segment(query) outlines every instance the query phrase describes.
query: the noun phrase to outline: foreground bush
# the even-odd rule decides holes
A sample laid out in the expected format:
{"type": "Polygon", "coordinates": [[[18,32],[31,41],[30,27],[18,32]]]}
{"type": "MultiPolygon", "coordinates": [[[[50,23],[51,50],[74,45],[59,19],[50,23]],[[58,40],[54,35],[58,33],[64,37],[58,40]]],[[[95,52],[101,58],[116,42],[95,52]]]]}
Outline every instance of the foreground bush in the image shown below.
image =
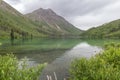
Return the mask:
{"type": "Polygon", "coordinates": [[[97,55],[96,56],[89,59],[83,58],[79,60],[75,60],[71,65],[70,74],[71,72],[71,80],[120,80],[120,47],[119,45],[111,44],[109,45],[105,45],[108,46],[104,48],[106,49],[101,53],[97,55]]]}
{"type": "Polygon", "coordinates": [[[24,62],[20,65],[18,65],[19,63],[18,59],[13,55],[7,55],[3,56],[0,56],[0,80],[38,80],[41,72],[42,70],[45,66],[45,64],[39,65],[35,67],[28,68],[28,66],[26,66],[26,62],[24,62]]]}

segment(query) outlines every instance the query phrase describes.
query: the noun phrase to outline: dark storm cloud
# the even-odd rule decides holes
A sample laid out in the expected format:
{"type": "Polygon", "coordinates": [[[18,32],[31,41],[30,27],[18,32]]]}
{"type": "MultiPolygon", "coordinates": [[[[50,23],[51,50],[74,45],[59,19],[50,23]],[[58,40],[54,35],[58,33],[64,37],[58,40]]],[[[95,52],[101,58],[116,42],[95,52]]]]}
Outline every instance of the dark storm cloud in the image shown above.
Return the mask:
{"type": "Polygon", "coordinates": [[[64,17],[70,22],[79,28],[84,29],[86,29],[91,28],[91,27],[100,25],[106,22],[120,18],[120,0],[4,0],[9,3],[19,11],[23,13],[28,13],[39,8],[49,8],[53,9],[56,13],[64,17]]]}

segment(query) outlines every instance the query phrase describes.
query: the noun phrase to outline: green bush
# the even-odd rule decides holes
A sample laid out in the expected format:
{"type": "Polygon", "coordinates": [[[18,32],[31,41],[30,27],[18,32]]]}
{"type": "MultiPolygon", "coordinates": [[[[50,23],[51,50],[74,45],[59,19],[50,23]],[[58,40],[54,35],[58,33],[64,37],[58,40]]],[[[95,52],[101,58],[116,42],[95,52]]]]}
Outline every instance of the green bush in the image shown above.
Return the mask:
{"type": "Polygon", "coordinates": [[[0,80],[38,80],[41,72],[42,70],[45,66],[45,64],[42,64],[35,67],[29,67],[26,65],[26,61],[25,61],[21,64],[19,64],[19,62],[17,58],[13,55],[11,54],[7,54],[9,55],[1,56],[0,57],[0,80]]]}
{"type": "Polygon", "coordinates": [[[108,44],[104,51],[94,57],[93,57],[89,59],[84,58],[77,60],[76,60],[71,64],[71,68],[70,71],[71,75],[70,79],[73,80],[120,80],[120,48],[119,44],[117,45],[116,45],[112,43],[112,45],[111,43],[108,47],[108,44]]]}

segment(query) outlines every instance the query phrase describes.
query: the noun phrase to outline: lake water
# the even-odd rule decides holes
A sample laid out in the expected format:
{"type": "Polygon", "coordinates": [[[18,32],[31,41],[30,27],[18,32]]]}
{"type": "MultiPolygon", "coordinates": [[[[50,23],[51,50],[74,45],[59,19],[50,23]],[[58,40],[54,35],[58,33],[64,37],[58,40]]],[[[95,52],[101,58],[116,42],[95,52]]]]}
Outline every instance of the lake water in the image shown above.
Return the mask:
{"type": "Polygon", "coordinates": [[[48,64],[44,69],[41,76],[40,75],[40,80],[47,80],[47,75],[52,76],[53,80],[55,80],[54,77],[54,72],[56,73],[58,80],[65,80],[63,79],[69,77],[69,73],[68,73],[70,65],[70,64],[74,59],[79,58],[85,57],[87,58],[91,58],[89,57],[93,56],[98,53],[102,50],[102,47],[104,43],[113,42],[119,42],[119,40],[90,40],[72,39],[35,39],[33,40],[17,40],[11,43],[9,40],[7,41],[4,40],[3,42],[1,39],[2,45],[0,47],[1,51],[3,54],[7,52],[8,53],[13,52],[17,56],[19,60],[24,59],[22,58],[27,57],[29,61],[28,64],[31,66],[42,63],[48,63],[48,64]]]}

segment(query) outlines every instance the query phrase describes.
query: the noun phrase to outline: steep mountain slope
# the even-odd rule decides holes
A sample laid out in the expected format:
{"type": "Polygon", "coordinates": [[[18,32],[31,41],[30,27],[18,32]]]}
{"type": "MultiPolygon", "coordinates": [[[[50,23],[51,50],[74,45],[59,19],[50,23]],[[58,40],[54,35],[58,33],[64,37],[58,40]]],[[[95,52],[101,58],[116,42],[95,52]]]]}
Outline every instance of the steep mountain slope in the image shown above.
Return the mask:
{"type": "Polygon", "coordinates": [[[27,17],[31,19],[37,23],[43,24],[41,25],[42,29],[47,30],[49,30],[51,32],[54,32],[50,34],[54,36],[55,35],[60,35],[58,36],[63,35],[68,35],[66,36],[71,35],[79,35],[81,32],[82,31],[78,29],[71,24],[62,17],[58,15],[53,11],[50,9],[45,9],[39,8],[41,9],[36,10],[33,12],[26,15],[27,17]]]}
{"type": "Polygon", "coordinates": [[[39,31],[40,28],[36,26],[38,24],[34,24],[36,23],[28,19],[20,13],[10,6],[10,5],[3,1],[1,1],[0,4],[0,38],[9,38],[10,36],[11,30],[14,32],[15,38],[26,37],[30,37],[31,35],[34,36],[38,36],[36,37],[41,36],[46,36],[44,33],[40,32],[39,31]]]}
{"type": "Polygon", "coordinates": [[[116,20],[109,23],[104,24],[101,26],[94,28],[92,28],[82,34],[83,37],[90,38],[120,38],[120,19],[118,20],[116,20]]]}
{"type": "Polygon", "coordinates": [[[0,1],[0,38],[10,38],[12,33],[12,36],[14,33],[14,38],[29,38],[34,36],[35,37],[54,37],[73,36],[78,35],[80,34],[80,30],[76,28],[71,24],[69,23],[63,18],[59,16],[51,10],[49,9],[47,10],[41,9],[34,11],[34,12],[27,15],[23,15],[16,10],[8,4],[6,2],[2,1],[0,1]]]}

